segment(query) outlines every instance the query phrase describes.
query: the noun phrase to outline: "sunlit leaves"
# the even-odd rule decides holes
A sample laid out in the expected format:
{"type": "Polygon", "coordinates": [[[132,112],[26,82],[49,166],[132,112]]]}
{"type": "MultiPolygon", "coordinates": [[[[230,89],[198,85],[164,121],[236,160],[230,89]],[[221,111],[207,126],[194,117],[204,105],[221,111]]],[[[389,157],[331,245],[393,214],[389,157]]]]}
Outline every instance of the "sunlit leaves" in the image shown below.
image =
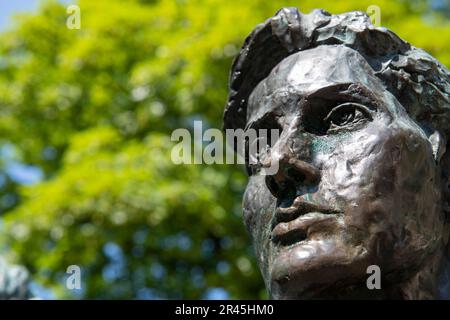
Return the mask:
{"type": "Polygon", "coordinates": [[[81,296],[87,298],[201,298],[212,287],[224,287],[232,298],[252,298],[265,297],[262,280],[256,267],[249,239],[241,222],[240,207],[245,178],[241,169],[228,165],[201,166],[189,165],[175,166],[170,160],[170,133],[176,128],[192,126],[193,119],[203,119],[211,126],[219,128],[227,93],[227,80],[232,59],[253,27],[271,16],[282,6],[299,6],[304,13],[320,7],[333,13],[367,9],[369,5],[377,4],[381,10],[381,24],[390,28],[416,46],[422,47],[450,66],[450,24],[427,10],[426,1],[357,0],[340,1],[318,0],[293,1],[233,0],[225,1],[213,0],[207,1],[81,0],[81,30],[66,29],[66,9],[54,0],[43,6],[38,13],[20,18],[15,28],[0,35],[0,144],[13,146],[17,151],[17,160],[38,166],[45,172],[44,182],[23,188],[9,178],[1,162],[3,184],[0,199],[14,198],[10,206],[0,204],[6,210],[2,244],[17,261],[29,268],[35,280],[52,289],[58,297],[72,296],[64,287],[64,273],[68,265],[77,264],[82,267],[84,289],[81,296]]]}

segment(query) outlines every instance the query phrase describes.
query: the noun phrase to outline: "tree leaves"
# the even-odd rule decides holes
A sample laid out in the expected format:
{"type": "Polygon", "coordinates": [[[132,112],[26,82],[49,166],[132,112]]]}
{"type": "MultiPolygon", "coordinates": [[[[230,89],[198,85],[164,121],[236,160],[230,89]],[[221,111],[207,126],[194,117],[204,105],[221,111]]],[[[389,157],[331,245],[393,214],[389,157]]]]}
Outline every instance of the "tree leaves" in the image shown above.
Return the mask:
{"type": "MultiPolygon", "coordinates": [[[[1,188],[2,195],[11,195],[20,200],[13,208],[5,206],[2,243],[12,258],[26,266],[36,281],[52,289],[58,297],[74,297],[65,287],[65,269],[75,263],[82,268],[83,290],[75,296],[89,298],[203,298],[209,288],[224,288],[232,298],[255,298],[266,297],[247,234],[241,221],[240,203],[246,179],[241,168],[229,165],[174,165],[170,160],[171,130],[182,127],[191,128],[194,119],[202,119],[211,126],[220,128],[227,91],[228,74],[233,57],[253,27],[274,14],[281,5],[298,5],[298,1],[277,2],[273,1],[158,1],[80,0],[82,29],[70,30],[65,27],[66,11],[61,4],[50,0],[35,14],[21,17],[14,29],[0,35],[0,144],[15,146],[21,162],[39,167],[45,174],[43,182],[25,187],[10,181],[1,188]]],[[[444,63],[450,65],[450,25],[422,19],[426,5],[412,7],[408,2],[380,0],[381,24],[389,27],[414,44],[423,47],[444,63]]],[[[335,13],[353,10],[366,10],[372,1],[351,0],[343,2],[319,0],[301,2],[301,11],[308,12],[318,6],[335,13]]],[[[9,174],[2,165],[4,176],[9,174]]]]}

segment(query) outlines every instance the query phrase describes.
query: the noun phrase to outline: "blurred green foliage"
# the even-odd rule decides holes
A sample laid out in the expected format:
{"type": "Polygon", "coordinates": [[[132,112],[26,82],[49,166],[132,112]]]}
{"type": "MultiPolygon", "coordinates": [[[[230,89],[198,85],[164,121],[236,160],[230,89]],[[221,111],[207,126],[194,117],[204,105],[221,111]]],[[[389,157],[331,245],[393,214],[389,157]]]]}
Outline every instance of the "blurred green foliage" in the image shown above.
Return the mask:
{"type": "Polygon", "coordinates": [[[10,257],[28,268],[37,282],[53,290],[57,297],[73,297],[64,287],[66,267],[73,264],[82,266],[84,290],[77,296],[84,298],[202,298],[210,287],[222,287],[234,298],[262,298],[266,296],[247,235],[241,221],[241,199],[246,179],[241,167],[226,165],[173,165],[170,159],[172,129],[183,127],[192,128],[194,118],[219,128],[226,96],[229,67],[241,44],[254,26],[271,16],[282,6],[298,6],[304,13],[320,7],[334,13],[365,9],[374,3],[381,8],[381,24],[391,29],[416,46],[424,48],[448,66],[450,62],[450,24],[441,11],[432,12],[427,1],[358,0],[336,1],[314,0],[290,1],[235,1],[81,0],[81,30],[66,29],[67,8],[53,1],[45,2],[36,14],[21,16],[11,30],[0,35],[0,145],[13,151],[15,160],[40,168],[44,174],[43,182],[24,187],[9,176],[3,155],[0,161],[1,176],[2,248],[10,257]]]}

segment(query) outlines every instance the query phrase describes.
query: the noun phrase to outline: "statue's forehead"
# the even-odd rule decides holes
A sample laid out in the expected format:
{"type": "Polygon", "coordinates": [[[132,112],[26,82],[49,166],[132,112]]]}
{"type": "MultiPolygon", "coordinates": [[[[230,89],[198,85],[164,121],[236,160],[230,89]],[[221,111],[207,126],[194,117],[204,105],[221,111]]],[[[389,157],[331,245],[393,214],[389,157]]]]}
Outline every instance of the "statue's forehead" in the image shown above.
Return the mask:
{"type": "Polygon", "coordinates": [[[272,106],[262,103],[267,97],[280,93],[285,95],[287,91],[300,95],[307,95],[321,89],[328,87],[333,87],[339,84],[349,84],[356,83],[364,86],[368,88],[372,91],[383,90],[381,82],[375,75],[373,70],[364,58],[356,51],[341,45],[339,46],[322,46],[312,49],[299,52],[288,57],[279,63],[263,81],[255,88],[250,97],[247,112],[247,120],[262,112],[267,112],[272,106]]]}

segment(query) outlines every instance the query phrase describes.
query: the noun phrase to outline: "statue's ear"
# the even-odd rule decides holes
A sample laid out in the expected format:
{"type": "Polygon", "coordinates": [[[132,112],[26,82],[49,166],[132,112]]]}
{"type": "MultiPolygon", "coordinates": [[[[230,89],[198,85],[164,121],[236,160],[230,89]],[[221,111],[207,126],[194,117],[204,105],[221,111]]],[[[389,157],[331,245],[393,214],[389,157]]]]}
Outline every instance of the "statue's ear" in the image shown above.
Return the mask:
{"type": "Polygon", "coordinates": [[[434,158],[437,163],[439,163],[443,155],[445,154],[446,150],[446,143],[444,138],[440,132],[436,130],[432,130],[428,132],[427,136],[432,148],[434,158]]]}

